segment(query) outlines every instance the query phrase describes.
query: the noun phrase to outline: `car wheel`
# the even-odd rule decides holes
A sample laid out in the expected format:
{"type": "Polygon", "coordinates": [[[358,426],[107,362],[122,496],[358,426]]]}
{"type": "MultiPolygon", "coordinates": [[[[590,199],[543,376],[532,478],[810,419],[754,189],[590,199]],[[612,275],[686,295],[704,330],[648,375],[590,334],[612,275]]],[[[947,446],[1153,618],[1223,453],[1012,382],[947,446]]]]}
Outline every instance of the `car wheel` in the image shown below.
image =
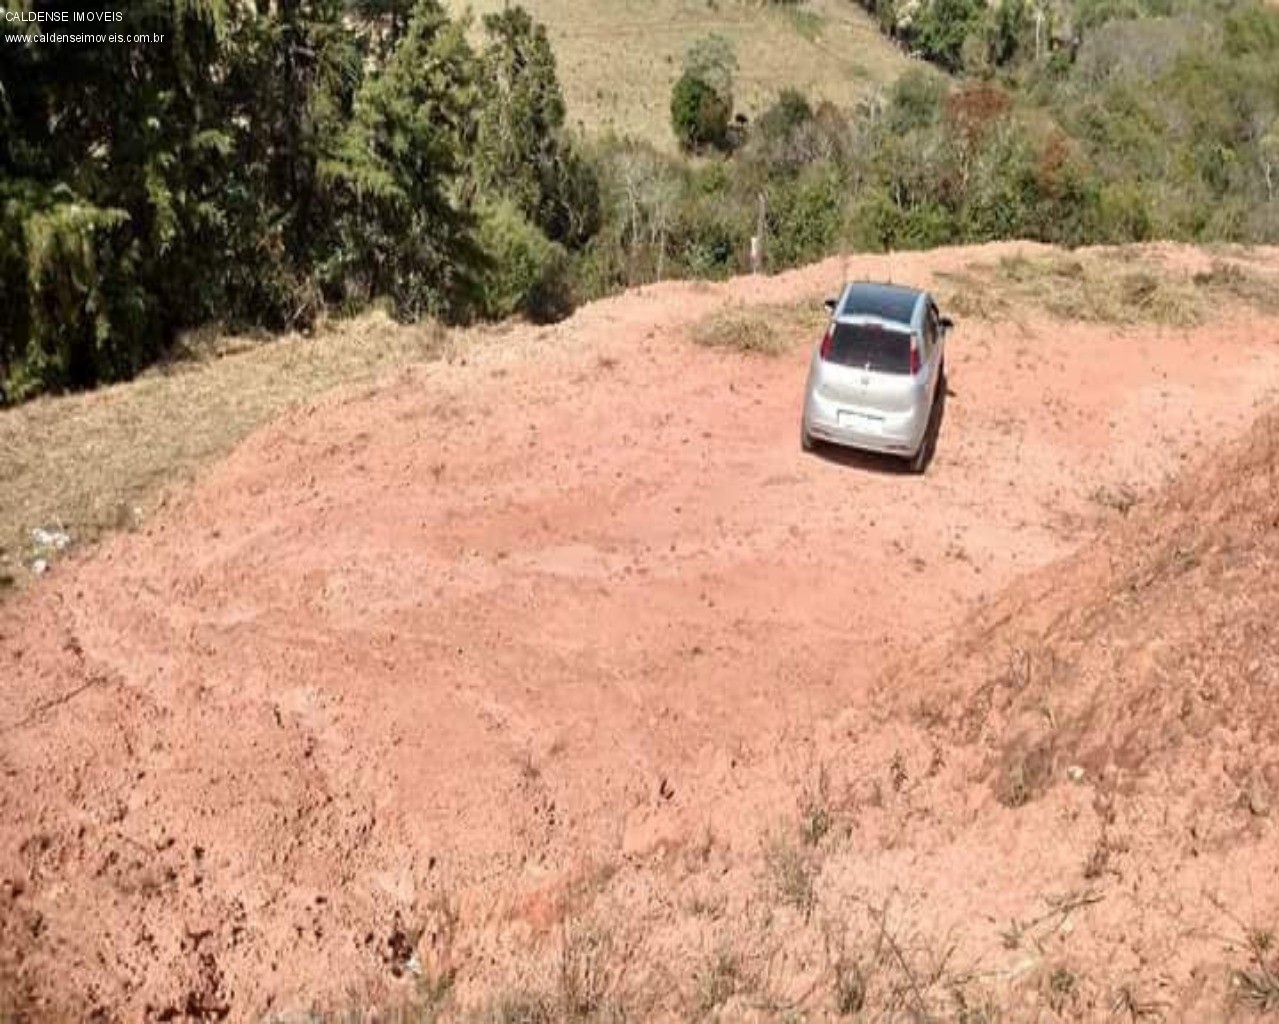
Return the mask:
{"type": "Polygon", "coordinates": [[[924,435],[915,454],[908,459],[908,467],[911,474],[921,475],[925,473],[931,458],[933,445],[935,438],[934,431],[934,425],[931,421],[933,413],[930,412],[930,422],[926,427],[924,435]]]}
{"type": "Polygon", "coordinates": [[[927,468],[928,463],[929,443],[927,434],[922,441],[918,450],[908,461],[908,467],[910,472],[916,475],[920,475],[924,474],[927,468]]]}
{"type": "Polygon", "coordinates": [[[805,425],[801,423],[801,450],[804,452],[812,452],[814,449],[814,443],[813,439],[807,430],[805,425]]]}

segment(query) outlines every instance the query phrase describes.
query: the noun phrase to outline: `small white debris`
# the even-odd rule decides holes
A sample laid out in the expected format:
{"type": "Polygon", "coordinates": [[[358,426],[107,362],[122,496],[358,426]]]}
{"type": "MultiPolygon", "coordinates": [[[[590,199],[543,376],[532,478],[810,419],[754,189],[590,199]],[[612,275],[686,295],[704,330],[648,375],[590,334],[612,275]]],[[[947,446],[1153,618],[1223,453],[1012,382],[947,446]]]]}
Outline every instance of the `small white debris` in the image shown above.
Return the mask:
{"type": "Polygon", "coordinates": [[[1071,782],[1078,783],[1084,779],[1085,771],[1083,767],[1076,765],[1072,765],[1067,768],[1066,773],[1071,782]]]}
{"type": "Polygon", "coordinates": [[[406,962],[404,966],[406,971],[416,976],[421,976],[423,972],[422,966],[417,952],[415,951],[406,962]]]}
{"type": "Polygon", "coordinates": [[[49,529],[41,528],[34,528],[31,535],[34,545],[38,550],[49,551],[62,551],[71,543],[71,537],[66,531],[56,528],[49,529]]]}
{"type": "Polygon", "coordinates": [[[31,571],[36,575],[42,575],[49,569],[49,563],[44,559],[36,559],[31,566],[31,571]]]}

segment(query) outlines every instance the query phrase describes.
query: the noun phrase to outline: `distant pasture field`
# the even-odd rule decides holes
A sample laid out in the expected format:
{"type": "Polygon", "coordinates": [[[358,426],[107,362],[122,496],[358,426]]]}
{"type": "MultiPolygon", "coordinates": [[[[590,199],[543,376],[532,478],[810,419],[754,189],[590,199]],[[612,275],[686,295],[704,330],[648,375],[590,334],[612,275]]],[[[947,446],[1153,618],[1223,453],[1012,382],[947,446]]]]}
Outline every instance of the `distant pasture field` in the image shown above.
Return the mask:
{"type": "MultiPolygon", "coordinates": [[[[739,64],[735,89],[736,108],[751,117],[761,112],[784,87],[798,88],[814,101],[828,100],[846,107],[893,81],[912,61],[883,36],[863,10],[848,0],[812,0],[796,5],[772,5],[726,0],[653,0],[643,4],[628,0],[523,0],[532,16],[546,25],[555,50],[570,124],[592,133],[612,131],[646,140],[668,151],[676,148],[669,116],[670,91],[680,72],[683,55],[689,43],[714,31],[733,42],[739,64]]],[[[478,18],[503,8],[505,0],[450,0],[455,14],[470,8],[478,18]]]]}

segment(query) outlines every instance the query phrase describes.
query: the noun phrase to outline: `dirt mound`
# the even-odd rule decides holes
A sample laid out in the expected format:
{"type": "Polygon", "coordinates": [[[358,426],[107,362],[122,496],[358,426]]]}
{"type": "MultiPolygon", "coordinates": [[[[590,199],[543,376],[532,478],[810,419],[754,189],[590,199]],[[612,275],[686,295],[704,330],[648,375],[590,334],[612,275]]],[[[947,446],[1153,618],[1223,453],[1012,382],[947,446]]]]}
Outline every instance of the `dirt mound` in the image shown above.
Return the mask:
{"type": "MultiPolygon", "coordinates": [[[[1034,574],[969,623],[942,656],[911,668],[932,681],[926,734],[968,765],[967,782],[984,781],[1001,808],[990,819],[1055,814],[1058,843],[1092,832],[1084,857],[1054,881],[1058,894],[1072,887],[1108,902],[1091,913],[1089,928],[1056,954],[1094,988],[1091,1005],[1074,992],[1067,1009],[1097,1013],[1132,1000],[1171,1020],[1213,1020],[1279,1006],[1279,957],[1274,936],[1279,919],[1279,647],[1279,415],[1270,412],[1240,442],[1230,444],[1064,564],[1034,574]]],[[[890,700],[909,711],[897,691],[890,700]]]]}
{"type": "MultiPolygon", "coordinates": [[[[849,1011],[859,1002],[918,1017],[1026,990],[1056,1014],[1225,1004],[1220,904],[1243,917],[1274,910],[1274,765],[1263,756],[1274,636],[1264,632],[1273,537],[1255,537],[1274,449],[1239,456],[1175,493],[1211,497],[1220,526],[1200,524],[1199,505],[1150,504],[1167,479],[1245,429],[1279,375],[1279,321],[1253,316],[1187,329],[1062,323],[1025,310],[1016,321],[962,323],[948,357],[952,390],[936,461],[923,479],[878,460],[799,452],[798,413],[811,330],[797,325],[775,359],[695,344],[698,322],[749,305],[792,306],[798,324],[842,276],[883,275],[882,258],[827,263],[775,279],[661,286],[593,305],[560,327],[489,338],[442,363],[299,409],[254,436],[137,532],[118,536],[0,609],[0,999],[39,1019],[244,1019],[418,997],[443,1007],[483,1006],[509,1019],[849,1011]]],[[[923,281],[1022,250],[999,246],[893,257],[893,277],[923,281]]],[[[1163,258],[1197,266],[1199,254],[1166,248],[1163,258]]]]}
{"type": "Polygon", "coordinates": [[[996,789],[1011,803],[1033,799],[1041,781],[1062,779],[1066,760],[1094,779],[1110,778],[1119,792],[1155,778],[1172,792],[1196,792],[1205,781],[1215,788],[1234,788],[1239,806],[1269,807],[1268,793],[1279,793],[1279,631],[1273,623],[1279,589],[1279,416],[1265,415],[1242,445],[1234,445],[1117,527],[1083,557],[1019,586],[974,627],[964,660],[947,659],[944,680],[977,683],[958,698],[948,695],[946,718],[959,739],[981,743],[1000,736],[996,789]]]}

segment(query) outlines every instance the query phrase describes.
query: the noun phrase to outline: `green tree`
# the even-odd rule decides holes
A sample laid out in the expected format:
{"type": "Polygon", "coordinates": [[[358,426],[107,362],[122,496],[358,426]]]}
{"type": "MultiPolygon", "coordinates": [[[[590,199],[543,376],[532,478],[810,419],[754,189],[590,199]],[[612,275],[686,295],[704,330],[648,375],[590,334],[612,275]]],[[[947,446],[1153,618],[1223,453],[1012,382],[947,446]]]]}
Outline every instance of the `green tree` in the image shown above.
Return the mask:
{"type": "Polygon", "coordinates": [[[534,322],[544,323],[559,320],[572,312],[573,300],[568,273],[568,256],[563,247],[550,241],[507,199],[483,208],[480,219],[479,241],[487,259],[479,281],[480,307],[487,317],[501,318],[520,312],[534,322]]]}
{"type": "Polygon", "coordinates": [[[321,177],[321,166],[338,151],[352,117],[355,99],[363,81],[363,66],[355,34],[344,24],[341,0],[280,0],[275,16],[265,17],[240,8],[226,51],[228,66],[225,89],[226,118],[236,127],[234,156],[237,172],[228,191],[230,272],[224,302],[233,318],[277,327],[306,325],[324,303],[325,276],[315,274],[316,265],[330,261],[338,244],[336,211],[330,207],[321,177]]]}
{"type": "Polygon", "coordinates": [[[348,0],[350,8],[365,22],[374,52],[380,59],[385,59],[395,48],[407,27],[415,0],[348,0]]]}
{"type": "Polygon", "coordinates": [[[51,42],[36,46],[5,45],[0,71],[0,265],[6,293],[5,312],[0,315],[0,390],[8,400],[41,390],[86,386],[132,373],[161,349],[178,325],[201,312],[200,268],[192,253],[217,225],[217,176],[223,166],[229,140],[217,120],[214,73],[220,27],[217,7],[194,1],[168,3],[146,0],[128,9],[125,29],[130,33],[162,32],[170,42],[162,60],[138,41],[98,45],[51,42]]]}
{"type": "Polygon", "coordinates": [[[964,43],[970,34],[979,30],[985,9],[984,0],[927,0],[912,26],[911,37],[925,57],[953,72],[961,69],[964,43]]]}
{"type": "Polygon", "coordinates": [[[565,106],[557,76],[555,58],[544,27],[534,22],[525,10],[518,6],[484,17],[486,44],[480,59],[482,96],[475,147],[475,166],[481,186],[491,194],[508,198],[551,239],[578,248],[598,230],[600,220],[599,189],[592,169],[576,151],[564,128],[565,106]]]}
{"type": "Polygon", "coordinates": [[[404,35],[383,72],[365,82],[355,100],[354,116],[332,155],[324,160],[320,171],[337,215],[337,238],[326,267],[326,274],[362,299],[390,296],[398,315],[409,319],[427,315],[461,316],[472,307],[482,256],[474,238],[475,218],[460,200],[458,187],[465,164],[463,155],[475,102],[473,56],[461,26],[450,21],[437,0],[418,0],[404,35]]]}
{"type": "Polygon", "coordinates": [[[672,93],[671,106],[672,126],[681,148],[687,151],[698,151],[708,148],[727,149],[729,144],[730,103],[708,83],[685,72],[676,83],[672,93]]]}

